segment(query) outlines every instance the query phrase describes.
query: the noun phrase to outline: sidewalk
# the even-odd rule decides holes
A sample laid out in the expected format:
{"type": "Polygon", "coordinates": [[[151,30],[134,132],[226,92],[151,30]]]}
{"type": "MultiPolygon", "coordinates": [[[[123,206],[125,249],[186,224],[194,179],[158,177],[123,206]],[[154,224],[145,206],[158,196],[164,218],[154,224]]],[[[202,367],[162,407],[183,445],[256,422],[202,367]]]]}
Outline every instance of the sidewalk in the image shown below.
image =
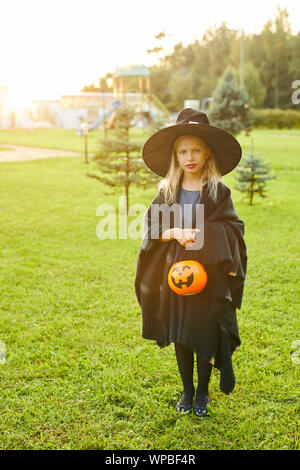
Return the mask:
{"type": "Polygon", "coordinates": [[[0,162],[23,161],[39,159],[56,157],[77,156],[83,156],[83,152],[74,152],[62,150],[51,149],[45,148],[31,147],[16,145],[5,144],[1,144],[1,146],[12,149],[13,150],[6,150],[0,151],[0,162]]]}

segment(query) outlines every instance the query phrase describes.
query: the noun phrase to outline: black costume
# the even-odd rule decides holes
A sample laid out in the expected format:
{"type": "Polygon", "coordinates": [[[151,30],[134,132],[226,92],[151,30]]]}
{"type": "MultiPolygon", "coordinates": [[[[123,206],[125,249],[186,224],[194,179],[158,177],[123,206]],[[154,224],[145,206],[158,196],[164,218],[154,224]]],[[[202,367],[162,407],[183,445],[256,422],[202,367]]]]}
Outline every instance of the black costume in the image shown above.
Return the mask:
{"type": "MultiPolygon", "coordinates": [[[[186,296],[181,296],[172,291],[171,290],[170,295],[169,322],[169,342],[181,342],[182,330],[185,319],[185,302],[188,301],[186,296]]],[[[183,220],[186,228],[193,226],[193,218],[195,218],[195,205],[200,203],[200,191],[189,191],[182,188],[180,195],[180,204],[182,208],[182,226],[183,228],[183,220]],[[191,218],[188,213],[184,213],[184,204],[193,204],[193,213],[191,218]]],[[[176,260],[181,250],[181,245],[177,243],[175,258],[176,260]]],[[[188,259],[188,252],[187,257],[188,259]]]]}
{"type": "MultiPolygon", "coordinates": [[[[231,358],[233,352],[241,344],[236,315],[236,307],[241,308],[247,265],[247,253],[244,237],[244,223],[238,216],[232,202],[230,189],[220,181],[218,185],[217,201],[215,202],[209,197],[207,183],[203,187],[201,202],[204,206],[204,223],[201,227],[204,231],[204,246],[198,250],[187,250],[175,240],[164,242],[159,241],[158,237],[165,229],[174,227],[174,219],[171,211],[171,224],[165,227],[161,221],[151,224],[151,204],[164,204],[161,194],[156,195],[145,214],[145,224],[146,234],[139,249],[135,282],[135,292],[142,311],[143,321],[142,338],[155,340],[158,346],[163,347],[168,346],[174,339],[170,333],[170,326],[175,319],[170,317],[170,313],[179,300],[184,305],[184,320],[176,330],[179,335],[176,340],[195,352],[221,371],[220,387],[223,392],[228,394],[234,389],[235,381],[231,358]],[[199,294],[187,296],[178,300],[173,297],[179,297],[170,288],[167,281],[168,271],[175,262],[187,259],[194,259],[200,262],[206,271],[208,279],[205,287],[199,294]]],[[[182,174],[178,188],[175,201],[179,203],[183,176],[182,174]]],[[[195,227],[195,219],[192,226],[195,227]]]]}

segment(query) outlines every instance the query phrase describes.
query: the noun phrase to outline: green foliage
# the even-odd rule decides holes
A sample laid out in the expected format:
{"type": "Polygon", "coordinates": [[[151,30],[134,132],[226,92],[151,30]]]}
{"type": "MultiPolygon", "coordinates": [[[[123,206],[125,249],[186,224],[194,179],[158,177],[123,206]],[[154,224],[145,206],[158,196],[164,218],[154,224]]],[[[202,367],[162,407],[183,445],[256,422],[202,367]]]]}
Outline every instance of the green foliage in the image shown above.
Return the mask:
{"type": "Polygon", "coordinates": [[[291,74],[296,80],[299,76],[300,66],[300,53],[299,55],[300,47],[300,29],[297,35],[291,37],[288,46],[289,44],[290,58],[289,65],[291,73],[291,74]]]}
{"type": "Polygon", "coordinates": [[[149,137],[160,130],[166,127],[167,124],[166,121],[160,118],[161,119],[156,119],[152,121],[151,126],[147,129],[145,131],[145,135],[147,135],[149,137]]]}
{"type": "MultiPolygon", "coordinates": [[[[244,67],[244,82],[249,98],[252,103],[252,106],[261,107],[264,101],[266,93],[265,89],[261,81],[258,68],[251,63],[253,62],[247,61],[244,67]]],[[[234,74],[237,83],[239,82],[240,74],[240,69],[235,66],[232,70],[234,74]]]]}
{"type": "Polygon", "coordinates": [[[291,43],[291,31],[288,19],[288,13],[286,9],[282,9],[277,5],[277,12],[268,20],[263,29],[260,36],[260,44],[257,44],[262,50],[256,54],[254,50],[254,58],[256,66],[258,62],[256,57],[260,54],[261,65],[260,65],[262,81],[266,88],[266,96],[263,105],[266,107],[279,108],[292,107],[290,95],[290,90],[291,84],[294,79],[292,73],[291,60],[289,48],[291,43]]]}
{"type": "MultiPolygon", "coordinates": [[[[183,46],[181,42],[175,45],[171,52],[167,53],[164,47],[165,33],[157,36],[158,46],[148,52],[152,55],[156,53],[158,59],[157,64],[150,67],[152,92],[173,112],[177,112],[184,107],[184,99],[198,99],[202,102],[207,97],[211,97],[218,83],[220,77],[224,72],[229,64],[238,71],[240,67],[240,31],[231,29],[224,21],[219,27],[208,27],[201,39],[183,46]]],[[[287,10],[278,7],[259,33],[245,35],[245,67],[244,71],[245,79],[245,85],[250,97],[254,99],[256,107],[281,108],[294,108],[291,98],[290,88],[293,80],[297,79],[300,68],[299,62],[300,34],[292,35],[289,23],[289,16],[287,10]]]]}
{"type": "Polygon", "coordinates": [[[252,120],[249,111],[249,107],[251,104],[247,91],[238,86],[231,68],[229,68],[221,79],[213,95],[213,99],[212,104],[208,112],[210,123],[215,126],[223,129],[234,135],[236,135],[243,130],[250,131],[252,123],[252,120]]]}
{"type": "Polygon", "coordinates": [[[9,147],[0,146],[0,151],[6,151],[13,150],[13,148],[9,147]]]}
{"type": "Polygon", "coordinates": [[[129,205],[129,189],[131,184],[135,184],[136,186],[146,188],[153,184],[158,179],[153,176],[146,166],[141,156],[140,157],[143,141],[131,140],[130,131],[135,125],[134,119],[135,112],[133,107],[120,107],[115,109],[116,117],[114,124],[114,128],[110,131],[112,135],[101,140],[100,143],[100,149],[95,155],[93,159],[97,164],[100,174],[91,173],[87,173],[87,176],[96,179],[107,186],[112,188],[121,187],[125,188],[125,192],[127,204],[127,214],[129,205]]]}
{"type": "Polygon", "coordinates": [[[251,108],[251,115],[253,119],[253,127],[264,127],[270,129],[281,129],[286,128],[293,129],[300,129],[300,111],[289,109],[284,110],[280,109],[257,109],[251,108]]]}
{"type": "Polygon", "coordinates": [[[263,198],[265,198],[266,182],[267,180],[274,179],[276,176],[269,175],[270,170],[269,165],[265,163],[253,153],[253,141],[252,143],[252,151],[246,154],[248,157],[243,156],[238,166],[237,166],[235,170],[234,175],[239,184],[235,185],[235,189],[242,192],[247,194],[249,197],[249,204],[252,205],[253,203],[253,198],[255,193],[259,194],[263,198]]]}

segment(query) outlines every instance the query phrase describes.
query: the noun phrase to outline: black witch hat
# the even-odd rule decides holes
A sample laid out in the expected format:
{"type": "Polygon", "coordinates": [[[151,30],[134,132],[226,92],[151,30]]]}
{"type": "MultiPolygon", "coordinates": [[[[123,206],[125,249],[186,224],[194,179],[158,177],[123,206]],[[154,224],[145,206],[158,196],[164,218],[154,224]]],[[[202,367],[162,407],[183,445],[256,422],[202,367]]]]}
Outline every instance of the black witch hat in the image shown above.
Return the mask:
{"type": "Polygon", "coordinates": [[[160,176],[165,177],[170,165],[173,145],[178,136],[189,135],[203,139],[211,149],[218,169],[222,175],[229,173],[237,166],[241,158],[242,152],[241,147],[237,140],[231,134],[224,130],[210,125],[206,114],[191,108],[185,108],[177,117],[176,124],[160,130],[151,136],[146,142],[143,147],[143,158],[147,166],[154,172],[160,176]]]}

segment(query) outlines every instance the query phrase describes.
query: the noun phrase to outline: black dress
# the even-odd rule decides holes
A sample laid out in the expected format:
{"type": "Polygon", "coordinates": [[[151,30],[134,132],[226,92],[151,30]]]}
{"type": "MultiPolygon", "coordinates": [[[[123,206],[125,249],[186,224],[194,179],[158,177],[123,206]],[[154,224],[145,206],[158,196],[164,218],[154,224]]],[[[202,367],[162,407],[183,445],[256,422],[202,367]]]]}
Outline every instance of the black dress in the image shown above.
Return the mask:
{"type": "MultiPolygon", "coordinates": [[[[170,301],[169,326],[169,342],[180,342],[182,337],[183,326],[185,315],[184,317],[185,304],[189,296],[178,295],[172,291],[170,301]]],[[[196,204],[200,204],[201,199],[199,190],[192,191],[181,188],[180,199],[179,201],[182,209],[182,227],[188,228],[192,228],[196,204]],[[184,204],[193,204],[192,218],[191,219],[190,214],[188,211],[184,212],[184,204]]],[[[182,246],[177,242],[175,257],[175,260],[179,259],[180,252],[182,251],[182,246]]],[[[188,250],[186,258],[188,260],[188,250]]]]}
{"type": "MultiPolygon", "coordinates": [[[[208,278],[207,284],[201,294],[185,296],[177,294],[171,290],[170,297],[169,322],[169,342],[181,342],[190,350],[199,354],[214,365],[218,352],[218,345],[220,337],[220,326],[217,320],[218,314],[225,316],[235,315],[235,310],[230,301],[230,292],[228,292],[228,301],[226,297],[227,283],[224,283],[224,279],[221,275],[218,283],[215,282],[218,275],[218,269],[213,265],[204,265],[208,278]],[[219,284],[220,288],[220,297],[214,295],[204,295],[210,292],[210,278],[213,278],[215,286],[219,284]],[[194,298],[200,295],[203,301],[203,307],[199,309],[199,302],[194,298]],[[215,312],[216,317],[214,318],[213,312],[215,312]]],[[[196,204],[201,204],[200,190],[190,191],[182,188],[180,195],[180,204],[182,208],[182,214],[184,221],[184,227],[191,227],[195,226],[195,214],[196,204]],[[193,204],[193,208],[192,217],[188,217],[189,213],[184,211],[184,204],[193,204]]],[[[186,259],[194,259],[190,250],[186,250],[178,241],[177,243],[175,258],[174,262],[186,259]]],[[[234,345],[234,349],[240,344],[239,337],[236,345],[234,345]]]]}
{"type": "MultiPolygon", "coordinates": [[[[204,240],[203,248],[184,247],[176,240],[161,244],[151,232],[154,226],[154,235],[161,233],[170,225],[164,226],[162,221],[157,222],[151,219],[150,208],[165,203],[160,194],[156,195],[145,215],[145,226],[147,231],[139,251],[135,281],[135,291],[142,310],[142,337],[156,342],[161,349],[173,342],[178,342],[208,361],[216,368],[220,370],[220,389],[227,394],[233,390],[235,383],[231,355],[241,344],[236,315],[236,306],[240,309],[247,266],[247,253],[244,238],[244,223],[238,216],[231,200],[230,191],[221,181],[218,185],[218,194],[216,203],[210,198],[207,185],[204,185],[200,200],[200,191],[190,191],[182,189],[180,182],[175,202],[194,204],[203,203],[205,226],[201,221],[198,227],[203,230],[204,240]],[[168,285],[168,273],[174,262],[186,260],[198,260],[203,266],[207,274],[207,282],[203,290],[196,295],[178,296],[168,285]]],[[[194,216],[191,227],[196,228],[194,216]]],[[[183,226],[191,225],[188,219],[183,226]]],[[[171,226],[175,226],[175,221],[171,221],[171,226]]]]}

